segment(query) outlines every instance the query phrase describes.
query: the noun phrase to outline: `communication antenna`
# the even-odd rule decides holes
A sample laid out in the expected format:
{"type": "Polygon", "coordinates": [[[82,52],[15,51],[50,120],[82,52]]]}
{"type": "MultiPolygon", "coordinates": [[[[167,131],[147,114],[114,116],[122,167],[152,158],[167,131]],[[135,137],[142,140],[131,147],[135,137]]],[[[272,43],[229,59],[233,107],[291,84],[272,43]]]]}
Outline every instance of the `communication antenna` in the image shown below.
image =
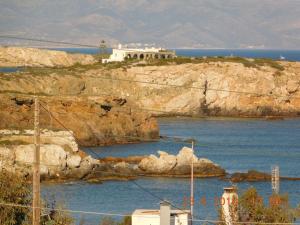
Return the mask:
{"type": "Polygon", "coordinates": [[[273,166],[272,167],[272,179],[271,177],[272,185],[272,189],[273,193],[277,194],[279,193],[280,185],[280,177],[279,166],[277,165],[273,166]]]}
{"type": "Polygon", "coordinates": [[[105,40],[101,40],[99,48],[100,48],[100,54],[106,54],[107,52],[107,48],[105,40]]]}

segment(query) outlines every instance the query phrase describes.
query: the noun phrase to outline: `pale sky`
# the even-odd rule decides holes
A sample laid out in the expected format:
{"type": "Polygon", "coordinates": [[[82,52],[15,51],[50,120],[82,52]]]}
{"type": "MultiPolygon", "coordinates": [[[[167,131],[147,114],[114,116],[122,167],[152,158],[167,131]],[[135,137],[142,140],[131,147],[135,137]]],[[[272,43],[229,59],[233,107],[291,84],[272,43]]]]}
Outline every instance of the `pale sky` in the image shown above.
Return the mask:
{"type": "Polygon", "coordinates": [[[164,47],[175,47],[180,48],[184,47],[199,48],[244,48],[248,47],[259,48],[300,48],[300,0],[50,0],[0,0],[0,35],[16,35],[24,37],[42,38],[59,41],[69,41],[86,44],[97,44],[103,39],[112,44],[121,43],[152,43],[164,47]]]}

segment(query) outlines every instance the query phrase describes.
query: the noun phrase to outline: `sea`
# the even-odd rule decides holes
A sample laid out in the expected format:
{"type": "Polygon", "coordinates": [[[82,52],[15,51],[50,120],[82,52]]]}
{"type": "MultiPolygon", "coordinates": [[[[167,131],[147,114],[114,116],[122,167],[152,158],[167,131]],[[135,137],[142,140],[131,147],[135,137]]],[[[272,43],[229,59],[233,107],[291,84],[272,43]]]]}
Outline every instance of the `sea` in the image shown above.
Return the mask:
{"type": "MultiPolygon", "coordinates": [[[[192,138],[196,140],[195,153],[198,157],[208,158],[221,166],[229,173],[240,172],[245,172],[252,169],[270,173],[272,166],[279,165],[281,176],[300,177],[300,118],[271,121],[260,119],[214,118],[165,118],[159,119],[160,132],[161,136],[177,136],[183,138],[192,138]]],[[[188,208],[188,199],[190,195],[190,180],[181,178],[140,178],[135,181],[138,185],[151,192],[151,195],[131,181],[110,181],[99,184],[93,184],[82,182],[76,182],[61,184],[42,185],[42,189],[45,196],[55,195],[58,199],[64,201],[68,209],[92,212],[111,213],[127,215],[132,213],[136,209],[159,209],[160,199],[171,201],[178,208],[188,208]]],[[[195,202],[194,213],[196,219],[202,219],[213,220],[218,218],[219,200],[223,192],[224,187],[233,186],[231,182],[215,178],[195,179],[195,202]]],[[[103,147],[95,147],[91,150],[86,148],[85,151],[93,155],[95,151],[100,157],[113,156],[123,156],[156,154],[159,149],[176,155],[180,149],[185,146],[191,147],[189,143],[180,142],[162,139],[158,142],[118,145],[103,147]]],[[[281,180],[280,185],[280,193],[288,193],[291,206],[296,207],[300,202],[300,181],[293,181],[281,180]]],[[[243,182],[237,184],[239,195],[251,187],[255,187],[262,196],[267,204],[272,193],[271,182],[243,182]]],[[[103,216],[90,214],[74,213],[73,215],[78,221],[83,217],[87,224],[98,224],[103,216]]],[[[122,218],[117,216],[116,220],[122,218]]]]}
{"type": "MultiPolygon", "coordinates": [[[[174,118],[159,118],[160,136],[177,136],[184,139],[191,138],[196,139],[195,152],[198,157],[205,157],[217,163],[229,173],[240,172],[245,172],[252,169],[270,173],[272,166],[279,165],[281,176],[300,177],[300,119],[296,118],[292,119],[276,120],[228,118],[183,118],[178,117],[174,118]]],[[[43,197],[49,199],[55,198],[57,202],[63,202],[66,208],[75,211],[72,215],[78,224],[81,219],[85,220],[85,225],[89,224],[98,225],[100,220],[105,216],[100,213],[129,215],[136,209],[158,209],[161,199],[170,201],[179,208],[188,208],[187,199],[190,195],[190,180],[182,178],[140,178],[135,181],[139,186],[131,181],[109,181],[98,184],[87,183],[82,181],[59,184],[42,184],[43,197]]],[[[233,186],[231,182],[215,178],[195,179],[195,195],[194,218],[199,219],[213,220],[218,218],[219,201],[224,187],[233,186]]],[[[181,148],[191,144],[163,139],[157,142],[96,147],[92,149],[82,148],[92,155],[96,153],[102,157],[111,156],[120,157],[140,155],[156,154],[159,149],[176,155],[181,148]]],[[[300,61],[300,50],[266,50],[244,49],[175,49],[177,55],[197,57],[208,56],[238,56],[242,57],[279,59],[283,57],[289,61],[300,61]]],[[[296,207],[300,202],[300,181],[293,181],[281,180],[280,185],[280,193],[288,193],[291,206],[296,207]]],[[[272,192],[271,182],[244,182],[236,184],[239,194],[251,187],[255,187],[263,197],[266,205],[272,192]]],[[[99,53],[99,49],[93,48],[54,48],[58,50],[77,53],[95,54],[99,53]]],[[[11,68],[0,68],[0,72],[14,72],[22,70],[22,68],[11,68]]],[[[117,219],[121,219],[121,216],[113,216],[117,219]]],[[[194,222],[195,225],[202,222],[194,222]]]]}
{"type": "MultiPolygon", "coordinates": [[[[291,61],[300,61],[300,50],[282,49],[170,49],[175,51],[177,56],[199,57],[210,56],[208,57],[219,56],[235,56],[239,57],[258,58],[269,58],[277,60],[281,59],[281,57],[284,57],[284,60],[291,61]]],[[[59,50],[66,51],[72,53],[97,54],[100,53],[99,48],[51,48],[54,50],[59,50]]],[[[109,48],[106,52],[110,54],[113,51],[109,48]]]]}

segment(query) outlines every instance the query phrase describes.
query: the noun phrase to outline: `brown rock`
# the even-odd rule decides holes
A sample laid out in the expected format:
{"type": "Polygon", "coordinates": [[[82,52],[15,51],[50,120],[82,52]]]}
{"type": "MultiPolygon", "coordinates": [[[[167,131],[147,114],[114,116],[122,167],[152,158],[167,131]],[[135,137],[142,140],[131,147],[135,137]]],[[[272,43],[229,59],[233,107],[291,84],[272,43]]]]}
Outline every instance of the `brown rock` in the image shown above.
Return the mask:
{"type": "MultiPolygon", "coordinates": [[[[53,98],[47,97],[41,97],[41,105],[42,103],[40,118],[42,128],[55,129],[68,129],[74,132],[75,137],[79,140],[78,144],[82,146],[105,145],[116,143],[120,143],[137,142],[141,139],[149,139],[158,137],[158,126],[156,120],[148,114],[142,113],[131,113],[122,109],[127,107],[126,104],[121,106],[114,102],[108,98],[100,98],[93,100],[86,98],[76,98],[68,99],[57,97],[53,98]],[[104,111],[103,105],[111,104],[111,108],[116,108],[117,111],[113,112],[110,110],[104,111]],[[49,110],[55,118],[54,118],[45,110],[49,110]]],[[[5,95],[0,96],[0,129],[12,128],[25,129],[32,129],[33,123],[33,109],[32,98],[22,98],[5,95]],[[22,110],[25,104],[29,108],[25,111],[22,110]]]]}

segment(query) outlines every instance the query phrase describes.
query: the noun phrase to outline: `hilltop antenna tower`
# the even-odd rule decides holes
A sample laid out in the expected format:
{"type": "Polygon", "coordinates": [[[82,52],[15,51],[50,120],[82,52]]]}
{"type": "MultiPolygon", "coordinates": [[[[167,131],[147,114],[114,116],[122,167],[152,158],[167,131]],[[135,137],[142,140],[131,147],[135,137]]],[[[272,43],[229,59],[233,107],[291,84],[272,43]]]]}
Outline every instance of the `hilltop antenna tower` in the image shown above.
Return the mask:
{"type": "Polygon", "coordinates": [[[280,177],[279,166],[277,165],[273,166],[272,167],[272,176],[271,180],[272,184],[272,189],[273,193],[277,194],[279,193],[280,185],[280,177]]]}
{"type": "Polygon", "coordinates": [[[107,48],[105,40],[101,40],[99,48],[100,48],[100,54],[106,54],[107,52],[107,48]]]}

